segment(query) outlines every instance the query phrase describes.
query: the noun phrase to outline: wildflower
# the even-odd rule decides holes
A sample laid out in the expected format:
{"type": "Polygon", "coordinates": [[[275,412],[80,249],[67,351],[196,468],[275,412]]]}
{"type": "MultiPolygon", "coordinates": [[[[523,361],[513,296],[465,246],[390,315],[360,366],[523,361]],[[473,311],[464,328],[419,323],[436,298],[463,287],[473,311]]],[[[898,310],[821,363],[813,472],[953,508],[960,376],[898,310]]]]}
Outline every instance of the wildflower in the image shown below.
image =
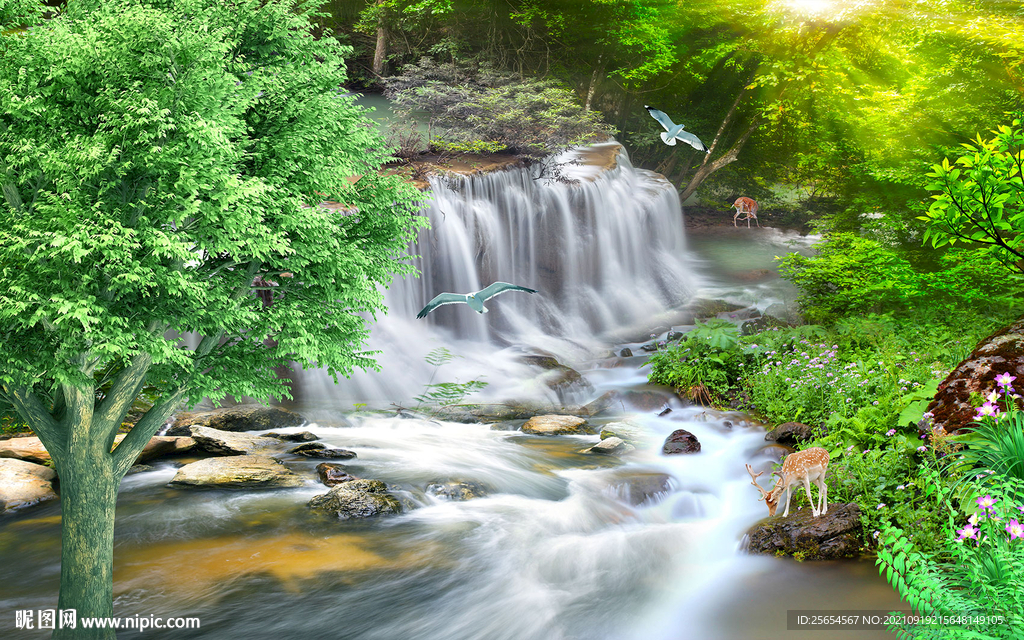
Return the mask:
{"type": "Polygon", "coordinates": [[[1000,375],[996,376],[995,380],[998,385],[1004,387],[1009,387],[1012,382],[1016,379],[1016,376],[1012,376],[1007,372],[1000,375]]]}
{"type": "Polygon", "coordinates": [[[901,491],[905,489],[906,487],[906,485],[902,485],[902,484],[896,487],[897,490],[901,491]]]}
{"type": "Polygon", "coordinates": [[[980,419],[987,416],[996,416],[1000,413],[998,408],[993,402],[986,402],[980,407],[978,409],[975,419],[980,419]]]}
{"type": "Polygon", "coordinates": [[[885,503],[881,503],[875,508],[878,510],[880,510],[886,507],[885,503]]]}
{"type": "Polygon", "coordinates": [[[862,454],[866,454],[870,452],[870,449],[867,449],[863,451],[862,454]]]}
{"type": "Polygon", "coordinates": [[[994,511],[994,505],[996,504],[996,500],[990,495],[985,495],[985,496],[977,498],[977,504],[983,511],[990,510],[994,511]]]}
{"type": "Polygon", "coordinates": [[[1005,528],[1008,533],[1010,533],[1010,541],[1016,538],[1020,538],[1024,539],[1024,526],[1017,520],[1013,518],[1005,528]]]}
{"type": "Polygon", "coordinates": [[[987,397],[986,395],[986,400],[990,403],[995,403],[999,401],[1000,395],[997,390],[993,390],[987,397]]]}
{"type": "Polygon", "coordinates": [[[922,445],[917,448],[917,451],[922,453],[927,451],[927,446],[922,445]]]}
{"type": "Polygon", "coordinates": [[[872,404],[873,406],[877,406],[879,403],[879,401],[875,400],[877,401],[873,401],[872,404]]]}
{"type": "Polygon", "coordinates": [[[968,523],[974,526],[977,526],[978,522],[977,514],[972,514],[968,519],[968,523]]]}
{"type": "Polygon", "coordinates": [[[885,435],[888,437],[891,437],[895,435],[896,434],[896,430],[895,429],[891,429],[887,431],[885,435]]]}
{"type": "Polygon", "coordinates": [[[879,537],[880,533],[878,530],[875,530],[872,535],[873,538],[876,539],[879,537]]]}
{"type": "Polygon", "coordinates": [[[965,539],[969,538],[977,540],[978,530],[972,524],[968,524],[963,529],[956,531],[959,535],[957,541],[959,542],[965,539]]]}

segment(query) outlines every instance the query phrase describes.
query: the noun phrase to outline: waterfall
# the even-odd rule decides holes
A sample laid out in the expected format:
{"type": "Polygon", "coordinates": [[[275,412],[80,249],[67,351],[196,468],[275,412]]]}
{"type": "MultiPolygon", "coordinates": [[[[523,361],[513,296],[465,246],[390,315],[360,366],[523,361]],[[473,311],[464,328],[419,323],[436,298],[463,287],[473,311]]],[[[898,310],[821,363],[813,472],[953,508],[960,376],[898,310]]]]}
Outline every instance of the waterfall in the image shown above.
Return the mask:
{"type": "Polygon", "coordinates": [[[442,346],[461,357],[443,371],[463,382],[484,375],[494,397],[538,392],[516,384],[524,370],[514,357],[526,350],[544,350],[572,363],[594,352],[610,332],[632,326],[648,327],[658,315],[684,303],[695,285],[686,250],[681,208],[676,189],[661,175],[633,167],[620,144],[609,143],[565,153],[548,162],[479,174],[430,177],[431,199],[424,212],[432,227],[422,230],[410,250],[421,276],[395,280],[385,295],[388,312],[373,325],[369,348],[380,351],[381,373],[358,372],[325,395],[350,403],[407,401],[422,390],[434,369],[422,360],[429,351],[442,346]],[[537,295],[510,291],[487,301],[488,314],[478,314],[465,305],[444,305],[422,320],[415,314],[439,292],[476,292],[496,280],[538,289],[537,295]],[[555,167],[567,181],[551,178],[551,167],[555,167]]]}

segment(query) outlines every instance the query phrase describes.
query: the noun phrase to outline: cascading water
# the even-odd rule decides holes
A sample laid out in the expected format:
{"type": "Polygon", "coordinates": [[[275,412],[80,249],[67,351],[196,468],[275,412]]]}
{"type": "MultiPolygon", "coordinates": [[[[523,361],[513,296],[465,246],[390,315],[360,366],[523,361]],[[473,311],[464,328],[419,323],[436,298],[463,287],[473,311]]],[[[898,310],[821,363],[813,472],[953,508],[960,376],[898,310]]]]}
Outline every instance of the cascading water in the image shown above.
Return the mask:
{"type": "Polygon", "coordinates": [[[359,373],[330,392],[322,379],[318,388],[344,402],[403,402],[420,392],[433,371],[423,358],[433,348],[444,347],[462,357],[454,370],[464,380],[487,371],[491,397],[533,395],[543,391],[517,383],[526,373],[513,357],[524,349],[545,349],[573,363],[602,345],[602,334],[634,325],[643,329],[660,315],[686,301],[696,283],[687,259],[680,203],[675,188],[659,174],[634,168],[620,144],[610,143],[557,157],[553,163],[572,184],[545,176],[552,165],[537,164],[477,175],[430,178],[431,200],[425,211],[431,223],[411,249],[421,277],[397,279],[386,293],[387,315],[374,323],[369,347],[380,351],[381,373],[359,373]],[[439,292],[476,292],[497,280],[537,289],[539,294],[506,293],[487,302],[488,314],[478,314],[463,304],[438,307],[425,319],[416,319],[417,312],[439,292]]]}
{"type": "MultiPolygon", "coordinates": [[[[766,514],[742,465],[769,466],[763,431],[742,415],[688,406],[664,390],[648,386],[640,357],[583,360],[625,326],[661,323],[694,287],[675,190],[655,174],[633,169],[618,151],[614,168],[566,167],[581,178],[579,185],[549,184],[533,168],[433,182],[432,232],[420,236],[422,278],[396,282],[387,295],[390,314],[374,325],[372,348],[383,349],[381,375],[360,374],[338,386],[307,378],[297,381],[300,408],[312,422],[281,432],[311,431],[326,443],[357,452],[344,466],[353,476],[384,481],[407,505],[403,514],[345,521],[312,513],[305,504],[327,489],[315,481],[315,460],[286,452],[291,442],[271,453],[307,481],[305,487],[284,490],[185,490],[167,485],[177,466],[167,459],[126,478],[120,491],[115,536],[115,616],[193,616],[203,621],[200,630],[148,630],[155,640],[243,638],[381,640],[776,640],[797,637],[786,629],[786,609],[898,609],[897,598],[868,563],[802,563],[738,553],[744,530],[766,514]],[[580,452],[598,441],[598,435],[542,437],[489,426],[361,412],[339,414],[338,403],[409,399],[431,376],[422,356],[437,346],[464,356],[458,375],[482,377],[499,389],[498,397],[543,393],[528,383],[537,372],[515,360],[526,349],[546,349],[571,362],[577,355],[594,394],[622,391],[624,401],[589,423],[598,429],[617,419],[634,423],[637,450],[621,458],[580,452]],[[507,293],[488,303],[491,311],[482,317],[463,305],[447,305],[420,321],[414,314],[439,291],[473,292],[496,279],[538,288],[539,294],[507,293]],[[661,455],[663,438],[679,427],[692,432],[703,445],[698,455],[661,455]],[[465,501],[450,501],[431,493],[430,486],[446,482],[471,482],[483,494],[465,501]]],[[[0,610],[49,610],[56,608],[60,550],[59,506],[52,502],[0,520],[0,610]]],[[[39,638],[38,630],[11,630],[0,622],[4,638],[39,638]]],[[[846,631],[822,631],[814,640],[848,639],[846,631]]],[[[858,639],[891,637],[886,632],[857,632],[858,639]]]]}

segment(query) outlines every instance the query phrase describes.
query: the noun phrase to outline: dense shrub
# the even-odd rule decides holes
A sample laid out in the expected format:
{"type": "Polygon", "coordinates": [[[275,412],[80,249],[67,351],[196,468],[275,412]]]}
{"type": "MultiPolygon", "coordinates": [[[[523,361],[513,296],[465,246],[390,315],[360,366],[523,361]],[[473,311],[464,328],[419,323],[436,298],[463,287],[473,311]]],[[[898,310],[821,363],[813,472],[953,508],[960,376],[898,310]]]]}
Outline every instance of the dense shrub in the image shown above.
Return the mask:
{"type": "Polygon", "coordinates": [[[419,63],[407,65],[400,75],[386,79],[386,95],[395,101],[395,109],[400,113],[426,112],[440,146],[452,148],[479,147],[539,157],[568,147],[607,139],[613,131],[601,122],[599,112],[583,110],[572,91],[553,81],[521,77],[474,61],[439,63],[424,57],[419,63]]]}
{"type": "Polygon", "coordinates": [[[852,315],[891,312],[903,315],[915,315],[922,307],[943,314],[998,304],[1017,294],[1020,289],[1021,277],[1004,272],[997,261],[988,251],[954,250],[940,255],[933,270],[918,269],[902,254],[875,240],[848,233],[836,233],[828,236],[816,246],[818,253],[810,257],[792,253],[780,259],[780,274],[800,288],[799,302],[804,316],[811,322],[828,324],[852,315]]]}

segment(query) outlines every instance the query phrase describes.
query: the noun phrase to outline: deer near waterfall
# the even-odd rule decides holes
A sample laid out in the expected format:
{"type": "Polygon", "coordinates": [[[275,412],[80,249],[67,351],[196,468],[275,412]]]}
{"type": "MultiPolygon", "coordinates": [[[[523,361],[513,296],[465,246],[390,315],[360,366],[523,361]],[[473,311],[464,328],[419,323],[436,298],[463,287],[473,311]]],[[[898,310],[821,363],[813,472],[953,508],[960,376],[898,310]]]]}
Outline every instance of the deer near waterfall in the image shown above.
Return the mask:
{"type": "Polygon", "coordinates": [[[807,492],[808,501],[811,506],[813,516],[823,515],[827,513],[827,487],[825,483],[825,476],[829,462],[829,454],[824,448],[814,447],[790,454],[785,458],[781,471],[772,472],[779,477],[772,489],[766,492],[756,481],[764,472],[754,473],[750,465],[745,465],[752,479],[752,483],[762,494],[759,500],[764,500],[768,506],[770,517],[775,515],[782,492],[786,490],[787,498],[783,518],[788,516],[792,490],[793,486],[802,484],[807,492]],[[813,501],[810,487],[812,481],[818,488],[818,504],[813,501]]]}
{"type": "Polygon", "coordinates": [[[759,228],[759,223],[757,217],[757,213],[759,209],[759,205],[754,199],[747,197],[738,197],[732,206],[737,210],[734,216],[734,227],[738,226],[737,219],[743,219],[747,221],[748,229],[750,219],[754,219],[759,228]],[[743,218],[738,218],[742,215],[746,216],[743,218]]]}

